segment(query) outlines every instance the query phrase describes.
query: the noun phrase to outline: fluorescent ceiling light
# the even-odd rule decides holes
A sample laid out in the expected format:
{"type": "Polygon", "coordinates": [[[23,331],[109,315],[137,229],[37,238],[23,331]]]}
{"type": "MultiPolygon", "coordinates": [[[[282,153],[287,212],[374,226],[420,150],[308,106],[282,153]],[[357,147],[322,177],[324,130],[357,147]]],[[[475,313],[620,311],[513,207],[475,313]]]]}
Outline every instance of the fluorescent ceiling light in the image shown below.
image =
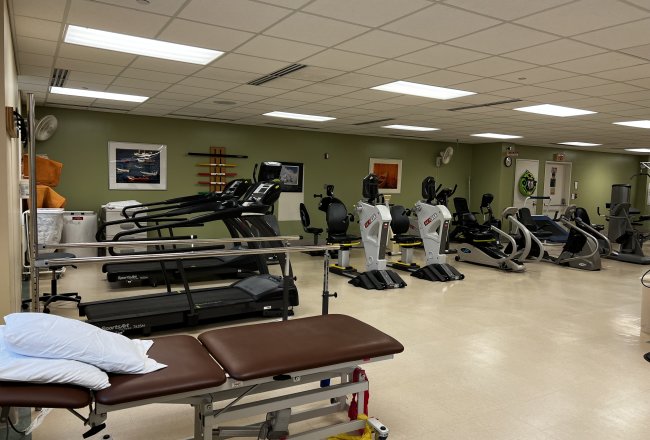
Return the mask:
{"type": "Polygon", "coordinates": [[[332,120],[337,118],[331,117],[302,114],[285,112],[277,111],[266,113],[262,115],[266,116],[294,119],[310,121],[314,121],[321,122],[332,120]]]}
{"type": "Polygon", "coordinates": [[[561,142],[557,144],[563,145],[574,146],[582,147],[586,147],[601,146],[602,144],[591,143],[581,142],[561,142]]]}
{"type": "Polygon", "coordinates": [[[460,90],[440,87],[404,81],[398,81],[373,87],[372,89],[397,93],[426,97],[444,100],[477,94],[475,92],[471,92],[460,90]]]}
{"type": "Polygon", "coordinates": [[[514,110],[532,113],[554,116],[563,117],[576,116],[597,113],[592,111],[584,110],[561,106],[546,104],[539,105],[516,108],[514,110]]]}
{"type": "Polygon", "coordinates": [[[470,136],[481,137],[491,138],[502,139],[507,139],[522,138],[522,136],[512,135],[499,134],[491,133],[482,133],[478,134],[473,134],[470,136]]]}
{"type": "Polygon", "coordinates": [[[418,131],[434,131],[439,130],[438,128],[434,128],[418,126],[403,125],[397,124],[392,125],[382,126],[382,128],[397,129],[403,130],[418,131]]]}
{"type": "Polygon", "coordinates": [[[223,54],[224,52],[168,42],[93,29],[71,25],[69,25],[64,39],[66,43],[74,44],[152,57],[203,65],[208,64],[223,54]]]}
{"type": "Polygon", "coordinates": [[[650,120],[638,120],[640,121],[636,121],[616,122],[612,124],[621,125],[634,127],[641,128],[646,128],[646,129],[650,128],[650,120]]]}
{"type": "Polygon", "coordinates": [[[635,152],[642,153],[650,153],[650,148],[628,148],[630,149],[625,149],[625,151],[635,152]]]}
{"type": "Polygon", "coordinates": [[[74,96],[122,101],[137,102],[141,103],[145,101],[150,97],[113,93],[89,90],[57,87],[50,87],[50,93],[74,96]]]}

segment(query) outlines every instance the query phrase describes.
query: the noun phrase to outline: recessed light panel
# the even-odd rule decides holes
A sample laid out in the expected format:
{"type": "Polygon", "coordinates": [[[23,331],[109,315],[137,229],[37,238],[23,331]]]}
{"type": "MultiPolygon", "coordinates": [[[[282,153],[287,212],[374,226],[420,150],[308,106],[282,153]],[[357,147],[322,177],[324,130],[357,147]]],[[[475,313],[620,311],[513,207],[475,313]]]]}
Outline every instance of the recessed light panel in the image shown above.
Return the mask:
{"type": "Polygon", "coordinates": [[[223,52],[214,50],[167,42],[94,29],[69,25],[64,39],[66,43],[74,44],[127,53],[196,64],[205,65],[210,63],[223,54],[223,52]]]}
{"type": "Polygon", "coordinates": [[[372,89],[397,93],[426,97],[444,100],[477,94],[475,92],[471,92],[460,90],[440,87],[416,83],[404,81],[398,81],[373,87],[372,89]]]}
{"type": "Polygon", "coordinates": [[[532,113],[554,116],[563,117],[577,116],[581,115],[592,114],[597,113],[592,111],[584,110],[561,106],[546,104],[539,105],[516,108],[514,110],[532,113]]]}
{"type": "Polygon", "coordinates": [[[650,153],[650,148],[628,148],[630,149],[625,149],[625,151],[635,152],[640,153],[650,153]]]}
{"type": "Polygon", "coordinates": [[[89,90],[57,87],[50,87],[49,92],[55,94],[59,94],[73,96],[93,98],[113,100],[121,101],[136,102],[140,103],[146,101],[149,97],[133,95],[121,94],[89,90]]]}
{"type": "Polygon", "coordinates": [[[392,125],[382,126],[382,128],[397,129],[401,130],[420,131],[424,132],[429,131],[434,131],[439,130],[438,128],[434,128],[418,126],[402,125],[398,124],[394,124],[392,125]]]}
{"type": "Polygon", "coordinates": [[[522,138],[522,136],[512,135],[501,134],[491,133],[482,133],[478,134],[473,134],[470,136],[481,137],[489,138],[502,139],[507,139],[522,138]]]}
{"type": "Polygon", "coordinates": [[[322,122],[332,120],[337,118],[330,117],[313,115],[301,114],[285,112],[277,111],[266,113],[262,115],[266,116],[293,119],[301,120],[310,121],[322,122]]]}
{"type": "Polygon", "coordinates": [[[616,122],[612,124],[621,125],[634,127],[641,128],[646,128],[646,129],[650,128],[650,120],[638,120],[640,121],[636,121],[616,122]]]}
{"type": "Polygon", "coordinates": [[[573,146],[584,147],[588,147],[601,146],[602,144],[591,143],[581,142],[561,142],[557,144],[564,145],[573,146]]]}

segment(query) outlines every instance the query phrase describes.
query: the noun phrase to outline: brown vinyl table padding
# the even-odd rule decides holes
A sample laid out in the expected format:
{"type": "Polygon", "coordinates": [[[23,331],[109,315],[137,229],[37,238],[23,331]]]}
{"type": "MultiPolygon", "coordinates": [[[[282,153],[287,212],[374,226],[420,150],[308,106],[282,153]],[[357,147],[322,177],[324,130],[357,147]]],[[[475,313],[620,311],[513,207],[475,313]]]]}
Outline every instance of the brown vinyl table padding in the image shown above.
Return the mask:
{"type": "Polygon", "coordinates": [[[54,384],[33,384],[21,382],[8,382],[4,381],[0,383],[0,406],[23,407],[64,408],[80,408],[88,406],[91,402],[91,395],[88,389],[72,385],[54,384]]]}
{"type": "Polygon", "coordinates": [[[149,357],[168,366],[155,372],[140,375],[134,374],[123,374],[109,375],[111,386],[95,393],[95,402],[107,405],[113,405],[170,395],[195,391],[219,386],[226,381],[225,373],[204,348],[199,341],[193,337],[185,335],[151,338],[155,341],[148,353],[149,357]]]}
{"type": "Polygon", "coordinates": [[[235,380],[248,380],[284,374],[346,362],[399,353],[405,348],[398,341],[369,325],[349,316],[332,314],[284,321],[211,330],[199,335],[199,339],[213,356],[235,380]]]}

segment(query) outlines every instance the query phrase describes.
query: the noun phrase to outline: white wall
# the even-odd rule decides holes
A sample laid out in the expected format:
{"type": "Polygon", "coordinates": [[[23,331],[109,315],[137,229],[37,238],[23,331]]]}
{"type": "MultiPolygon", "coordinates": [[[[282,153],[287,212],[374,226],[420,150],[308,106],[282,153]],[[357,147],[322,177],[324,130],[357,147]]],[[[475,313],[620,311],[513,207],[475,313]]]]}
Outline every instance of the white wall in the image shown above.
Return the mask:
{"type": "MultiPolygon", "coordinates": [[[[19,165],[21,150],[18,141],[10,138],[7,134],[3,108],[0,126],[0,132],[4,137],[4,144],[0,150],[0,319],[8,313],[19,310],[21,290],[20,213],[20,203],[18,186],[19,178],[19,165]]],[[[20,102],[17,80],[17,74],[7,6],[6,0],[2,0],[3,27],[1,34],[3,51],[2,64],[4,79],[0,86],[0,96],[5,106],[19,108],[20,102]]]]}

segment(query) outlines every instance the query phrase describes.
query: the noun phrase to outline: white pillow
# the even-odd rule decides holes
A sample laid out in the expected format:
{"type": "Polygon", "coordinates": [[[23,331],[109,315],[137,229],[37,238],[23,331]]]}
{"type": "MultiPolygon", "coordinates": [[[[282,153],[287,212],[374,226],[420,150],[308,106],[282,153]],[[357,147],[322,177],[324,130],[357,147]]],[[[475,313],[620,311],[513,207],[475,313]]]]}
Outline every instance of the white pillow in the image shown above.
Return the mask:
{"type": "Polygon", "coordinates": [[[71,384],[77,385],[94,390],[100,390],[110,386],[107,374],[96,367],[78,361],[59,359],[51,359],[28,357],[13,353],[6,348],[4,341],[4,334],[5,326],[0,326],[0,380],[39,383],[48,383],[71,384]]]}
{"type": "Polygon", "coordinates": [[[152,372],[167,366],[147,357],[147,352],[154,342],[150,340],[132,340],[124,336],[106,331],[81,321],[43,313],[16,313],[5,316],[5,342],[10,351],[27,356],[46,358],[75,360],[93,365],[107,372],[130,374],[152,372]]]}

